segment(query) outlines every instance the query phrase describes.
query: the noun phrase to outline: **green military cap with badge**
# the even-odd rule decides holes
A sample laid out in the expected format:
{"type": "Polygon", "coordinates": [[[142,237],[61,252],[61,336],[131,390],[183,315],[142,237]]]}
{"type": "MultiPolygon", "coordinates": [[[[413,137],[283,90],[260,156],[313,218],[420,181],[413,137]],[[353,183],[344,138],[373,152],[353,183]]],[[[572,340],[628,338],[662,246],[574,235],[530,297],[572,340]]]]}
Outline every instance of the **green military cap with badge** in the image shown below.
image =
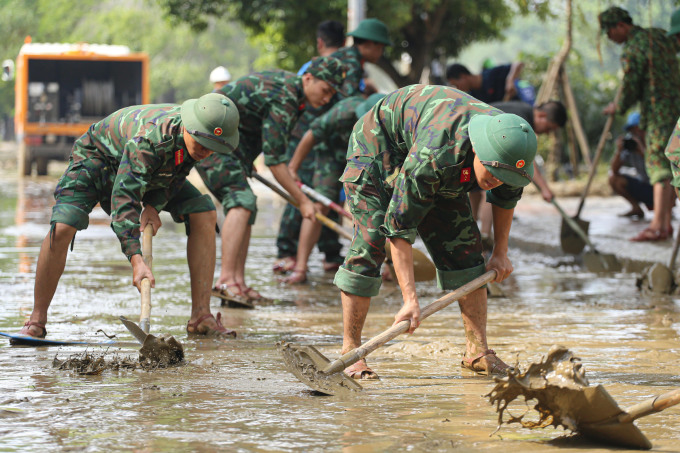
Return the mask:
{"type": "Polygon", "coordinates": [[[351,32],[347,33],[347,35],[366,40],[381,43],[390,46],[392,45],[387,27],[382,21],[374,18],[361,20],[356,29],[351,32]]]}
{"type": "Polygon", "coordinates": [[[204,147],[217,153],[226,154],[234,151],[238,145],[239,141],[238,125],[240,116],[237,107],[230,99],[219,93],[209,93],[197,99],[189,99],[182,104],[181,111],[181,116],[184,126],[188,133],[195,137],[196,141],[204,147]]]}
{"type": "Polygon", "coordinates": [[[347,72],[347,68],[343,62],[339,59],[331,56],[327,56],[323,57],[314,57],[305,72],[319,79],[328,83],[333,88],[342,95],[346,95],[342,90],[342,86],[347,72]]]}
{"type": "Polygon", "coordinates": [[[632,19],[628,12],[624,9],[616,6],[613,6],[599,14],[598,18],[600,25],[601,33],[605,33],[610,28],[616,26],[620,22],[632,24],[632,19]]]}
{"type": "Polygon", "coordinates": [[[481,114],[475,115],[469,122],[469,134],[473,149],[480,161],[494,177],[506,184],[516,187],[524,187],[532,181],[534,171],[533,164],[537,149],[537,141],[535,133],[527,121],[517,115],[505,113],[493,116],[481,114]]]}

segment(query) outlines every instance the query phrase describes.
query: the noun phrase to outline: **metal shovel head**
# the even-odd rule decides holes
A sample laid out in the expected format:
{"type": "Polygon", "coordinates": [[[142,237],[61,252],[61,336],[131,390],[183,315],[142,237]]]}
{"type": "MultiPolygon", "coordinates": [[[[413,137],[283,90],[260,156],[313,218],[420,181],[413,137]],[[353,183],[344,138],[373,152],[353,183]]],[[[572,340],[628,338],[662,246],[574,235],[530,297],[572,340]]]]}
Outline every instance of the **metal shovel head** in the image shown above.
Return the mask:
{"type": "MultiPolygon", "coordinates": [[[[562,219],[561,231],[560,236],[561,247],[564,252],[575,255],[579,254],[584,248],[586,244],[584,240],[574,231],[566,220],[562,219]]],[[[582,220],[575,216],[573,219],[581,228],[586,235],[588,234],[589,222],[582,220]]]]}
{"type": "Polygon", "coordinates": [[[586,252],[583,257],[583,261],[586,268],[591,272],[619,272],[622,270],[622,266],[616,256],[611,254],[606,254],[590,251],[592,252],[586,252]]]}
{"type": "Polygon", "coordinates": [[[302,346],[282,341],[277,343],[277,348],[283,357],[286,369],[296,376],[299,380],[318,392],[330,395],[344,395],[363,390],[362,386],[343,372],[339,372],[331,374],[327,374],[322,371],[330,362],[325,356],[312,346],[302,346]]]}
{"type": "Polygon", "coordinates": [[[139,360],[143,367],[152,368],[166,367],[179,364],[184,360],[184,353],[182,345],[173,336],[165,335],[158,337],[148,334],[139,352],[139,360]]]}

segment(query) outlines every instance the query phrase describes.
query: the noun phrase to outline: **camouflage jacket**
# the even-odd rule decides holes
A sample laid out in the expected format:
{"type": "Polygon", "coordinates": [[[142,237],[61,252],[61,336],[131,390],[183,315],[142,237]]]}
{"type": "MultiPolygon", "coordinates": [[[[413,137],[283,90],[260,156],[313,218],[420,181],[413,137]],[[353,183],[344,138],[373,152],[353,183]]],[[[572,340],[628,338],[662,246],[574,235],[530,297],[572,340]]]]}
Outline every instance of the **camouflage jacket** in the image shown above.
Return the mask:
{"type": "Polygon", "coordinates": [[[305,100],[301,76],[281,70],[252,73],[226,85],[217,91],[229,97],[237,106],[240,116],[239,131],[241,140],[238,149],[243,157],[243,162],[247,172],[251,171],[254,160],[263,151],[265,158],[265,164],[269,166],[287,162],[286,147],[292,129],[305,107],[305,100]]]}
{"type": "Polygon", "coordinates": [[[93,188],[107,197],[100,200],[101,207],[112,216],[112,229],[120,240],[123,253],[128,257],[141,253],[140,242],[140,217],[143,201],[160,211],[181,188],[189,172],[196,162],[185,149],[179,104],[155,104],[123,108],[91,126],[87,132],[76,141],[71,154],[72,162],[87,161],[85,165],[100,173],[99,187],[93,188]]]}
{"type": "Polygon", "coordinates": [[[315,120],[310,126],[310,130],[316,141],[315,152],[322,153],[328,155],[332,152],[336,159],[344,160],[347,152],[347,145],[354,126],[357,120],[355,108],[364,101],[364,96],[358,95],[344,99],[333,106],[331,110],[315,120]]]}
{"type": "MultiPolygon", "coordinates": [[[[496,115],[502,112],[456,89],[433,85],[412,85],[393,92],[380,101],[355,124],[347,156],[347,165],[341,180],[345,182],[358,182],[363,171],[371,172],[373,180],[386,190],[392,192],[382,229],[387,237],[399,237],[414,242],[416,234],[416,229],[440,197],[451,198],[467,196],[468,192],[478,187],[473,168],[474,154],[468,134],[468,125],[474,114],[496,115]]],[[[502,185],[487,192],[487,201],[507,209],[513,209],[522,194],[523,189],[502,185]]]]}
{"type": "Polygon", "coordinates": [[[331,56],[339,59],[345,64],[347,71],[342,88],[345,97],[350,97],[360,93],[360,84],[364,74],[363,66],[364,62],[358,49],[354,46],[344,47],[331,54],[331,56]]]}
{"type": "Polygon", "coordinates": [[[641,113],[640,126],[643,130],[649,122],[656,124],[669,124],[674,122],[680,114],[680,73],[678,69],[678,63],[675,53],[675,46],[671,38],[666,37],[664,30],[655,28],[646,29],[634,25],[623,45],[621,61],[624,74],[622,92],[618,107],[619,113],[624,113],[639,101],[641,113]]]}
{"type": "Polygon", "coordinates": [[[670,160],[673,177],[671,183],[675,188],[680,188],[680,117],[678,120],[665,150],[665,156],[670,160]]]}

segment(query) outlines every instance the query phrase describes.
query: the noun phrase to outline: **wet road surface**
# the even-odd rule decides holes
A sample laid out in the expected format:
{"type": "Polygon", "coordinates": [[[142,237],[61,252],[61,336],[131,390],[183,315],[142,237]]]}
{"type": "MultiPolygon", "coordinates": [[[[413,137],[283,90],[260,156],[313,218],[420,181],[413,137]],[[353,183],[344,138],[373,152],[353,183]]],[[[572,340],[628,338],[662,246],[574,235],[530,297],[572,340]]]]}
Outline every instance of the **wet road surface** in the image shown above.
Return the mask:
{"type": "MultiPolygon", "coordinates": [[[[218,300],[212,299],[212,312],[221,311],[227,326],[238,331],[239,339],[225,341],[188,339],[185,330],[190,304],[185,231],[163,216],[164,225],[154,240],[154,270],[157,285],[152,294],[152,333],[172,334],[185,345],[186,366],[149,372],[138,370],[105,371],[100,376],[84,376],[51,367],[55,355],[62,359],[86,349],[78,346],[42,348],[11,347],[0,339],[0,451],[22,451],[38,447],[50,451],[341,451],[345,452],[404,451],[610,451],[551,428],[533,431],[514,426],[504,427],[494,435],[497,415],[484,396],[493,388],[493,381],[460,368],[464,344],[462,325],[456,303],[427,319],[413,336],[402,336],[369,356],[369,364],[382,376],[380,381],[363,383],[365,391],[349,398],[317,396],[286,371],[273,345],[279,340],[316,345],[325,356],[336,358],[340,350],[342,322],[338,292],[332,285],[332,274],[323,274],[318,253],[311,258],[310,284],[291,288],[278,283],[270,270],[275,256],[274,236],[282,204],[270,196],[263,196],[247,263],[248,283],[279,302],[251,310],[220,308],[218,300]]],[[[560,225],[549,206],[535,200],[518,208],[513,234],[517,240],[542,234],[549,239],[543,246],[512,248],[511,255],[516,270],[512,278],[501,285],[507,297],[489,299],[488,343],[507,362],[525,366],[546,354],[552,344],[563,344],[583,360],[591,385],[602,384],[623,408],[680,386],[680,300],[667,296],[652,298],[638,294],[632,272],[596,276],[555,252],[549,229],[537,227],[532,215],[560,225]]],[[[131,272],[103,211],[94,212],[88,229],[79,233],[51,307],[48,326],[49,339],[102,341],[100,329],[124,342],[135,341],[118,320],[119,315],[138,320],[139,295],[131,283],[131,272]]],[[[32,309],[33,276],[40,243],[47,232],[55,177],[18,180],[11,171],[1,171],[0,202],[0,331],[17,332],[32,309]]],[[[659,451],[680,451],[680,406],[638,420],[637,424],[659,451]]],[[[372,304],[363,336],[367,339],[388,328],[401,303],[398,287],[386,283],[372,304]]],[[[418,290],[422,306],[442,296],[433,283],[419,283],[418,290]]],[[[89,348],[92,353],[137,357],[137,348],[89,348]]]]}

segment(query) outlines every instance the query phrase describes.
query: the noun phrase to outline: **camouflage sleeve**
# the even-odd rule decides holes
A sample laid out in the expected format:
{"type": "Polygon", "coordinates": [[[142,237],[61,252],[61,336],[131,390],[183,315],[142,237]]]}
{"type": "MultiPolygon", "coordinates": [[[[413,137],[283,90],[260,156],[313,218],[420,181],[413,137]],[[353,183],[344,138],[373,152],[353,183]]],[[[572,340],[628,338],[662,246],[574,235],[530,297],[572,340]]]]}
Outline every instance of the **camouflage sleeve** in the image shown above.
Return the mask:
{"type": "Polygon", "coordinates": [[[151,143],[140,137],[136,137],[126,143],[119,168],[115,179],[111,197],[111,211],[112,221],[111,225],[121,244],[122,251],[129,259],[132,255],[142,253],[139,240],[140,234],[140,217],[142,206],[142,200],[146,191],[148,176],[154,172],[161,164],[161,160],[155,152],[151,143]]]}
{"type": "Polygon", "coordinates": [[[641,99],[643,91],[644,76],[647,69],[646,52],[634,43],[625,47],[621,57],[622,70],[623,70],[622,90],[617,111],[620,113],[624,113],[632,106],[641,99]]]}
{"type": "Polygon", "coordinates": [[[285,102],[275,102],[271,104],[269,112],[262,122],[262,151],[265,157],[265,165],[271,166],[287,162],[286,153],[290,133],[298,118],[298,106],[296,101],[289,100],[285,102]]]}
{"type": "Polygon", "coordinates": [[[486,198],[487,202],[505,209],[513,209],[522,196],[523,188],[519,187],[514,187],[503,184],[503,185],[486,192],[486,198]]]}
{"type": "Polygon", "coordinates": [[[364,73],[362,66],[347,65],[348,69],[342,86],[343,94],[343,98],[348,98],[360,94],[360,83],[364,73]]]}
{"type": "Polygon", "coordinates": [[[407,158],[395,179],[393,194],[385,214],[385,221],[381,229],[387,238],[401,238],[413,244],[417,234],[417,227],[423,219],[434,206],[434,197],[441,185],[441,181],[438,167],[432,158],[424,161],[417,156],[417,151],[412,151],[407,158]]]}
{"type": "Polygon", "coordinates": [[[665,156],[670,160],[673,177],[671,182],[673,186],[677,188],[680,187],[680,117],[665,149],[665,156]]]}
{"type": "Polygon", "coordinates": [[[334,133],[341,131],[351,130],[357,120],[356,115],[353,110],[348,110],[340,108],[333,108],[312,122],[309,129],[312,133],[315,139],[316,143],[321,143],[331,138],[334,133]]]}

